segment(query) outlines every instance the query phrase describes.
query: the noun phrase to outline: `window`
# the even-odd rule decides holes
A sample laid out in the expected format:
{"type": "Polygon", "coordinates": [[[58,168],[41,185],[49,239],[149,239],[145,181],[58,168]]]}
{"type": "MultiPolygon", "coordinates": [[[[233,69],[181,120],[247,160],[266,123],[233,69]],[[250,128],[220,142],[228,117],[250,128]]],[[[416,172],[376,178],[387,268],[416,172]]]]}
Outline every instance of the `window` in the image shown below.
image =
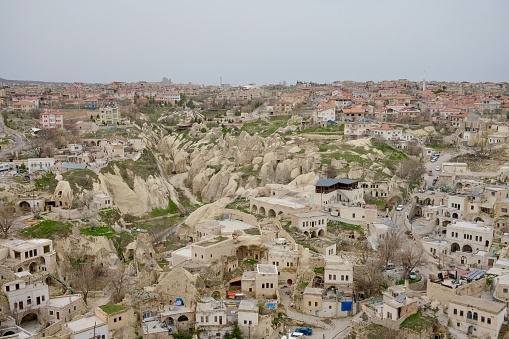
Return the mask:
{"type": "Polygon", "coordinates": [[[122,319],[122,317],[119,317],[118,320],[121,321],[122,319]]]}
{"type": "Polygon", "coordinates": [[[116,323],[117,322],[117,318],[114,318],[114,322],[116,323]]]}
{"type": "Polygon", "coordinates": [[[6,291],[9,292],[10,290],[10,286],[6,285],[6,291]]]}
{"type": "Polygon", "coordinates": [[[51,315],[52,316],[54,312],[55,311],[51,310],[49,311],[49,315],[51,315]]]}
{"type": "Polygon", "coordinates": [[[481,322],[485,322],[485,317],[483,316],[481,316],[481,322]]]}
{"type": "Polygon", "coordinates": [[[491,318],[487,318],[487,324],[491,324],[491,318]]]}
{"type": "Polygon", "coordinates": [[[315,302],[315,307],[319,306],[318,305],[318,302],[315,302]]]}
{"type": "Polygon", "coordinates": [[[453,309],[453,314],[456,315],[457,313],[457,309],[453,309]]]}
{"type": "Polygon", "coordinates": [[[501,208],[501,212],[503,213],[507,213],[507,208],[501,208]]]}
{"type": "Polygon", "coordinates": [[[465,314],[464,313],[461,309],[460,311],[460,315],[461,317],[465,314]]]}
{"type": "Polygon", "coordinates": [[[508,288],[504,288],[503,291],[503,293],[508,293],[509,289],[508,288]]]}
{"type": "Polygon", "coordinates": [[[311,306],[311,301],[308,301],[308,306],[311,306]]]}
{"type": "Polygon", "coordinates": [[[478,316],[477,312],[474,312],[473,315],[473,320],[478,320],[478,316]]]}

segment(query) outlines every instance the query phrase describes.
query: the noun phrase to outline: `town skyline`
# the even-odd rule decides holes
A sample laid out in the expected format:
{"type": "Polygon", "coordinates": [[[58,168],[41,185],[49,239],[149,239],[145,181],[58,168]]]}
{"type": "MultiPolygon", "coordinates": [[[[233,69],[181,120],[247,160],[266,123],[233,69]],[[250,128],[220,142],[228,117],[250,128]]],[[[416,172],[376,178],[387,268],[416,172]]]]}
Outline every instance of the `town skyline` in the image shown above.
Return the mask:
{"type": "Polygon", "coordinates": [[[223,1],[218,4],[203,2],[175,4],[155,2],[151,8],[140,8],[136,2],[106,3],[95,1],[72,4],[5,1],[0,18],[0,29],[17,33],[0,36],[3,52],[0,56],[0,73],[3,78],[66,82],[106,83],[113,81],[159,81],[163,75],[169,77],[176,83],[218,84],[221,76],[224,83],[235,85],[251,83],[294,83],[298,80],[326,83],[339,79],[350,79],[354,81],[377,81],[403,78],[415,81],[425,78],[456,82],[500,82],[509,80],[509,68],[505,62],[509,57],[509,48],[503,44],[503,33],[509,31],[509,25],[502,15],[509,9],[509,4],[502,1],[490,1],[490,20],[481,20],[482,5],[473,1],[462,2],[461,7],[453,2],[430,1],[416,5],[397,0],[384,5],[373,1],[350,3],[320,1],[311,3],[303,1],[292,2],[291,6],[284,2],[261,2],[243,6],[233,1],[223,1]]]}

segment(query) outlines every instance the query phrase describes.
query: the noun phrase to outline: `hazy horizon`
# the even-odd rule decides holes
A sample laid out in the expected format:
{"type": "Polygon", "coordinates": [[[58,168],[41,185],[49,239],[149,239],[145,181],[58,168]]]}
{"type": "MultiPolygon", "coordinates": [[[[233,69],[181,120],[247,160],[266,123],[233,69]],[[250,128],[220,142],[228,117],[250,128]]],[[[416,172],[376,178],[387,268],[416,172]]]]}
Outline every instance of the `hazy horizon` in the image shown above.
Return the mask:
{"type": "Polygon", "coordinates": [[[509,45],[505,43],[509,25],[504,15],[509,11],[509,1],[495,0],[484,3],[476,1],[444,1],[432,0],[416,3],[400,0],[385,2],[369,0],[355,2],[324,0],[311,1],[297,0],[262,1],[246,3],[230,0],[181,2],[153,1],[146,3],[130,1],[42,2],[33,0],[21,1],[3,0],[0,16],[0,28],[4,33],[0,38],[0,78],[31,81],[108,83],[114,81],[159,81],[166,76],[174,82],[217,85],[221,76],[224,83],[239,85],[251,83],[264,84],[286,82],[293,85],[297,80],[327,83],[338,80],[373,81],[404,79],[419,81],[425,77],[429,81],[509,82],[509,45]]]}

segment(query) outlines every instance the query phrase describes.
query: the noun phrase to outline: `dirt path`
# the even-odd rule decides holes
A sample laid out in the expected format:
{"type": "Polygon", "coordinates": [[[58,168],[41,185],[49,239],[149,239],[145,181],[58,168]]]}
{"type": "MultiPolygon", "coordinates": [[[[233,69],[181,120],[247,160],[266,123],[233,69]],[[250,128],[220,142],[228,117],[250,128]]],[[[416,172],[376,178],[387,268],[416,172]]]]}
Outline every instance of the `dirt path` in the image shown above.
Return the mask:
{"type": "Polygon", "coordinates": [[[192,204],[198,205],[202,205],[202,203],[198,201],[198,200],[194,194],[190,191],[188,187],[185,186],[185,180],[187,179],[188,173],[186,172],[187,173],[182,173],[174,175],[172,175],[169,179],[170,184],[176,188],[184,192],[184,194],[189,200],[192,204]]]}

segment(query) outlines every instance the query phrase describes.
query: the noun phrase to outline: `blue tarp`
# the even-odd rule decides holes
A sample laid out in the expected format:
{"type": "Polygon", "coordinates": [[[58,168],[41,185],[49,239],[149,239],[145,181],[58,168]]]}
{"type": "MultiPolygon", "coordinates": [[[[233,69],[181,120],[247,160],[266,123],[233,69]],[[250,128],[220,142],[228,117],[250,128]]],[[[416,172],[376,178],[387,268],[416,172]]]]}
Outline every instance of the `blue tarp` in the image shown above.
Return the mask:
{"type": "Polygon", "coordinates": [[[341,304],[341,311],[351,311],[352,309],[353,302],[351,301],[342,301],[341,304]]]}

